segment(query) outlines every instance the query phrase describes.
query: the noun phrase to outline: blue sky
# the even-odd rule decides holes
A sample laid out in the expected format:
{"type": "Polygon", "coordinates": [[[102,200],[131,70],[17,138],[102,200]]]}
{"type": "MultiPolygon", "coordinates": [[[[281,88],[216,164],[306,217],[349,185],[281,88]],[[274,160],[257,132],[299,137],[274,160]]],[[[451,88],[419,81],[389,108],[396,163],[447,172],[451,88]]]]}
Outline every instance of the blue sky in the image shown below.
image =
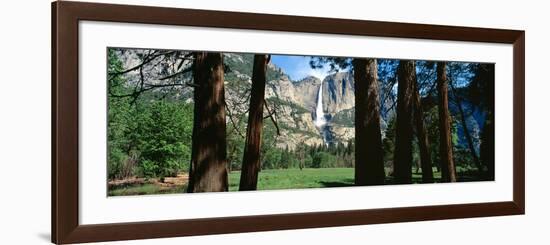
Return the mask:
{"type": "MultiPolygon", "coordinates": [[[[271,62],[278,67],[282,68],[283,72],[289,75],[291,80],[298,81],[308,76],[314,76],[322,80],[329,74],[330,69],[328,65],[326,65],[320,69],[312,69],[309,63],[310,59],[310,56],[291,55],[271,55],[271,62]]],[[[397,68],[397,63],[391,64],[383,63],[378,66],[379,74],[379,78],[384,78],[384,76],[394,76],[397,68]],[[385,69],[390,73],[384,75],[380,72],[385,69]]],[[[466,86],[472,78],[473,74],[470,72],[463,72],[460,76],[456,77],[455,86],[460,87],[466,86]]],[[[471,63],[463,62],[455,62],[458,66],[465,71],[469,70],[465,67],[471,63]]],[[[426,63],[422,61],[416,66],[418,74],[421,70],[421,64],[426,63]]],[[[435,72],[432,76],[433,82],[435,82],[435,72]]],[[[394,87],[397,88],[397,83],[394,87]]],[[[399,60],[392,60],[396,62],[399,60]]]]}
{"type": "Polygon", "coordinates": [[[300,80],[308,76],[314,76],[322,79],[328,74],[329,68],[326,66],[321,69],[312,69],[309,64],[310,58],[309,56],[304,56],[282,55],[271,55],[271,62],[275,65],[283,69],[283,73],[284,72],[289,75],[291,80],[300,80]]]}

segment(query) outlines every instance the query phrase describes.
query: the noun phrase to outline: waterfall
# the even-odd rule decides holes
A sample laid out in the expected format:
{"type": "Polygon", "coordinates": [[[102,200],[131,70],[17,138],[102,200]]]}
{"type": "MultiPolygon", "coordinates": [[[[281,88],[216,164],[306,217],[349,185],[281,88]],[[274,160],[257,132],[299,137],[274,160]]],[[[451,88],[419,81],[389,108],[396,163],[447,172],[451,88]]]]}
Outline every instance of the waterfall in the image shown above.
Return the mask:
{"type": "Polygon", "coordinates": [[[318,93],[318,95],[316,109],[314,124],[318,127],[321,127],[325,125],[326,123],[326,121],[323,109],[322,98],[322,89],[323,87],[321,82],[321,84],[318,93]]]}

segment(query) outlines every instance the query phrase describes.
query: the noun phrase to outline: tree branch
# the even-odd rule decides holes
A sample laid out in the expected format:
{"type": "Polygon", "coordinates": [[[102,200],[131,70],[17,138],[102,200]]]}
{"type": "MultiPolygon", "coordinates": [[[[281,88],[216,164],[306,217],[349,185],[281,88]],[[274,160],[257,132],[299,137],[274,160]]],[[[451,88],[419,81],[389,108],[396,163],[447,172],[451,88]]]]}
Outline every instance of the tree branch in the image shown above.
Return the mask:
{"type": "Polygon", "coordinates": [[[121,71],[117,72],[113,72],[109,73],[110,79],[115,76],[124,74],[139,69],[150,62],[158,57],[165,55],[169,55],[175,53],[175,51],[172,51],[168,52],[162,52],[158,54],[153,55],[149,53],[141,63],[133,67],[126,70],[121,71]]]}
{"type": "Polygon", "coordinates": [[[244,139],[245,137],[243,133],[239,130],[236,124],[232,114],[231,109],[230,110],[226,102],[224,100],[224,103],[227,109],[228,115],[230,119],[231,123],[233,126],[235,130],[241,137],[242,138],[244,139]]]}
{"type": "Polygon", "coordinates": [[[266,99],[264,99],[264,105],[269,114],[269,116],[271,119],[276,128],[277,135],[280,136],[280,130],[278,124],[273,116],[274,115],[276,115],[276,111],[274,109],[272,113],[271,110],[270,110],[266,99]]]}
{"type": "Polygon", "coordinates": [[[191,71],[192,69],[191,65],[190,67],[188,67],[180,71],[166,76],[159,79],[160,80],[162,81],[165,80],[173,78],[181,74],[183,74],[191,71]]]}

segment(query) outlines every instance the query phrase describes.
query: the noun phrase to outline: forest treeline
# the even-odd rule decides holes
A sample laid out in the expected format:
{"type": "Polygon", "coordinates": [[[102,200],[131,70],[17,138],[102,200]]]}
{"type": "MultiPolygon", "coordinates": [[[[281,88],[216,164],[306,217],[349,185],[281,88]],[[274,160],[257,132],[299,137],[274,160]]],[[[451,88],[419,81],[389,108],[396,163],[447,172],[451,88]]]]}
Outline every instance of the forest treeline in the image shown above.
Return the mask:
{"type": "Polygon", "coordinates": [[[108,49],[109,108],[108,113],[108,179],[116,179],[134,176],[164,178],[184,171],[189,173],[188,192],[228,191],[228,171],[241,171],[239,190],[257,190],[260,169],[354,167],[356,185],[377,185],[393,183],[412,183],[413,172],[422,173],[422,183],[434,183],[434,170],[441,173],[441,182],[458,182],[457,169],[473,173],[477,180],[494,180],[494,64],[324,57],[311,57],[311,68],[330,66],[332,70],[347,69],[352,70],[355,81],[355,140],[335,144],[299,145],[294,148],[276,146],[274,139],[286,125],[277,120],[277,101],[266,98],[265,92],[269,82],[275,75],[269,69],[270,55],[256,54],[250,67],[251,85],[241,95],[246,113],[235,115],[229,110],[225,90],[225,77],[232,68],[226,64],[222,53],[149,50],[139,54],[139,64],[126,65],[120,57],[118,49],[108,49]],[[171,66],[157,68],[158,76],[154,79],[149,78],[143,68],[159,59],[169,59],[171,66]],[[179,97],[183,87],[192,92],[192,101],[185,101],[179,97]],[[481,127],[474,130],[468,120],[474,117],[482,119],[481,127]],[[129,82],[126,77],[130,72],[136,75],[135,81],[129,82]],[[384,110],[383,103],[391,103],[391,110],[384,110]],[[386,125],[382,125],[382,117],[387,118],[386,125]]]}

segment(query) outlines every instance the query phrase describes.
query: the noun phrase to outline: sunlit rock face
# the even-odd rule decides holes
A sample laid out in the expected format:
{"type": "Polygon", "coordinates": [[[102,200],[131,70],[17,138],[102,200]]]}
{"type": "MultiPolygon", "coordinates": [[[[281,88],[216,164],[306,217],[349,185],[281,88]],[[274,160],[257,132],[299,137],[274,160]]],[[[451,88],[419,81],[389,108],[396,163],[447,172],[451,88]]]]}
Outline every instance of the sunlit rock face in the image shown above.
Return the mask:
{"type": "Polygon", "coordinates": [[[313,76],[309,76],[297,81],[290,80],[288,76],[284,75],[275,80],[269,81],[265,94],[266,98],[276,98],[282,102],[277,105],[279,121],[288,127],[296,130],[282,130],[281,142],[279,146],[283,147],[287,146],[292,149],[299,144],[317,145],[322,144],[328,145],[340,142],[345,144],[355,137],[354,123],[355,85],[352,73],[348,72],[337,72],[329,75],[322,79],[313,76]]]}
{"type": "Polygon", "coordinates": [[[325,109],[327,113],[333,115],[333,116],[341,111],[353,108],[355,105],[355,92],[354,90],[355,84],[352,73],[348,72],[339,72],[337,73],[331,74],[324,78],[323,84],[326,88],[323,92],[323,104],[325,109]]]}
{"type": "MultiPolygon", "coordinates": [[[[291,80],[284,70],[271,63],[267,66],[268,79],[266,86],[265,97],[270,107],[277,110],[277,120],[281,127],[281,135],[278,140],[278,146],[293,149],[300,144],[313,145],[328,144],[340,142],[346,143],[350,139],[354,139],[354,104],[355,96],[353,75],[349,72],[341,72],[330,74],[323,78],[308,76],[298,80],[291,80]]],[[[249,90],[251,86],[253,55],[249,54],[224,53],[224,64],[231,68],[224,74],[225,84],[225,95],[227,110],[231,110],[235,118],[241,115],[246,118],[249,105],[248,101],[243,102],[247,95],[243,91],[249,90]]],[[[178,66],[177,59],[162,59],[157,66],[145,66],[144,69],[151,78],[147,77],[148,82],[153,84],[160,82],[153,78],[162,77],[169,73],[168,68],[178,66]]],[[[193,103],[193,87],[179,86],[166,91],[175,99],[193,103]]],[[[120,52],[126,67],[133,67],[141,62],[139,50],[129,49],[120,52]]],[[[131,85],[139,81],[139,72],[128,72],[125,77],[131,85]]],[[[175,78],[178,83],[192,82],[192,74],[186,74],[175,78]]],[[[228,117],[227,122],[232,122],[228,117]]],[[[186,62],[185,66],[191,66],[186,62]]]]}
{"type": "MultiPolygon", "coordinates": [[[[345,143],[349,140],[354,138],[354,110],[355,96],[353,75],[348,72],[339,72],[328,75],[322,80],[316,77],[310,76],[298,81],[289,82],[287,77],[274,82],[274,86],[266,94],[273,96],[278,96],[284,100],[295,104],[295,105],[305,109],[310,115],[307,125],[306,131],[312,132],[316,131],[322,143],[326,145],[334,144],[340,141],[345,143]]],[[[313,144],[320,144],[319,140],[314,140],[313,144]]]]}

